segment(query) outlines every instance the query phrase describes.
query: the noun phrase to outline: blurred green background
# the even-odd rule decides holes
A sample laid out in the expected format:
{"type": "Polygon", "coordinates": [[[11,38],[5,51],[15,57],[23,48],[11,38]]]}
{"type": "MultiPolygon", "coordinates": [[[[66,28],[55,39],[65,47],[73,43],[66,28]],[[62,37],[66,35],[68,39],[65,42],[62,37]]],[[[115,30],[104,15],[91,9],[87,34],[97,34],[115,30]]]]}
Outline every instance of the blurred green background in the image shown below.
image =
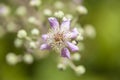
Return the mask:
{"type": "MultiPolygon", "coordinates": [[[[94,25],[96,30],[97,35],[95,39],[88,39],[84,41],[85,43],[85,50],[83,55],[82,53],[82,58],[80,62],[76,63],[77,64],[83,64],[86,68],[86,72],[84,75],[80,76],[76,76],[74,72],[70,69],[69,68],[65,71],[59,71],[56,67],[56,63],[53,58],[55,56],[51,55],[44,59],[37,61],[35,61],[32,65],[28,65],[24,63],[20,63],[14,66],[11,66],[6,63],[5,58],[6,54],[9,52],[13,51],[18,53],[22,53],[22,51],[13,47],[13,41],[16,35],[16,34],[9,33],[4,36],[5,37],[0,38],[0,80],[120,80],[120,35],[120,0],[84,0],[83,6],[84,4],[87,8],[89,12],[87,16],[85,16],[83,21],[84,23],[88,23],[94,25]]],[[[7,3],[7,0],[0,0],[1,3],[7,3]]]]}

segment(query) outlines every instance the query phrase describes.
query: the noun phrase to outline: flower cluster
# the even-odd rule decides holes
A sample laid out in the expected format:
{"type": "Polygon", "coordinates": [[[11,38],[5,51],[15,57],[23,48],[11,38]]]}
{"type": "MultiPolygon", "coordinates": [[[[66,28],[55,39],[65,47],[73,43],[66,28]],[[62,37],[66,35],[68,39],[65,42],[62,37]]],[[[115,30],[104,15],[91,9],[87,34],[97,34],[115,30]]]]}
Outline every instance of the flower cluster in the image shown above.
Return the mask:
{"type": "Polygon", "coordinates": [[[63,3],[62,0],[56,1],[53,0],[53,6],[49,6],[48,4],[52,5],[49,2],[46,6],[42,0],[27,0],[24,4],[22,0],[19,0],[12,4],[18,4],[18,5],[13,12],[10,6],[4,4],[0,4],[0,33],[1,31],[0,37],[5,36],[3,35],[8,33],[6,32],[10,32],[16,34],[17,36],[14,41],[14,46],[17,48],[23,49],[23,54],[19,54],[17,55],[15,54],[20,52],[9,52],[6,56],[6,60],[8,64],[12,65],[16,65],[17,63],[24,62],[28,64],[32,64],[34,62],[34,58],[40,59],[45,58],[53,51],[50,50],[54,50],[56,54],[57,53],[58,53],[57,58],[58,63],[57,68],[61,70],[65,70],[67,67],[71,67],[78,75],[85,73],[85,69],[83,65],[79,65],[77,66],[72,62],[76,61],[80,61],[81,57],[81,53],[84,49],[84,45],[82,41],[88,37],[92,39],[96,36],[95,28],[91,25],[89,25],[81,26],[80,19],[80,15],[85,15],[89,12],[88,11],[86,7],[82,5],[83,0],[71,0],[69,6],[67,3],[69,2],[63,3]],[[49,31],[48,27],[50,27],[49,31]]]}

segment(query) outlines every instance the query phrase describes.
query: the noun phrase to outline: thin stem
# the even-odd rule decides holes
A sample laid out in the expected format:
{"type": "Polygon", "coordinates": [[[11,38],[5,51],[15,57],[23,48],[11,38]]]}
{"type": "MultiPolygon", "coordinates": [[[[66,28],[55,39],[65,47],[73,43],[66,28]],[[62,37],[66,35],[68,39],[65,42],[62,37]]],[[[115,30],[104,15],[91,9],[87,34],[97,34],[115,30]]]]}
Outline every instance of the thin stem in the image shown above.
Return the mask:
{"type": "Polygon", "coordinates": [[[71,60],[68,60],[68,63],[70,67],[74,70],[76,70],[76,67],[71,60]]]}

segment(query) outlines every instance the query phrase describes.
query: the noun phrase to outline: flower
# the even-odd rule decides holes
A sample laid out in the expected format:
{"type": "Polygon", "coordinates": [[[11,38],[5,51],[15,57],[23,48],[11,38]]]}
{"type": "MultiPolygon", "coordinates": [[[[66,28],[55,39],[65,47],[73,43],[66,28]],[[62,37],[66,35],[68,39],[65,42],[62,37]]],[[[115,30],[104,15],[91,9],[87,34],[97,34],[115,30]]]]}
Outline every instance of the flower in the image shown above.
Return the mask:
{"type": "Polygon", "coordinates": [[[75,40],[77,37],[79,33],[77,30],[77,28],[75,28],[71,30],[70,29],[70,19],[64,17],[61,24],[59,24],[58,20],[54,17],[49,17],[48,19],[51,27],[50,31],[46,34],[44,34],[42,35],[42,39],[44,42],[40,47],[41,50],[48,50],[53,48],[54,49],[60,52],[60,55],[63,57],[71,59],[70,58],[70,52],[75,52],[79,50],[78,46],[72,43],[72,40],[75,40]]]}
{"type": "Polygon", "coordinates": [[[4,16],[4,17],[9,15],[10,13],[10,8],[7,6],[3,4],[0,4],[0,16],[4,16]]]}

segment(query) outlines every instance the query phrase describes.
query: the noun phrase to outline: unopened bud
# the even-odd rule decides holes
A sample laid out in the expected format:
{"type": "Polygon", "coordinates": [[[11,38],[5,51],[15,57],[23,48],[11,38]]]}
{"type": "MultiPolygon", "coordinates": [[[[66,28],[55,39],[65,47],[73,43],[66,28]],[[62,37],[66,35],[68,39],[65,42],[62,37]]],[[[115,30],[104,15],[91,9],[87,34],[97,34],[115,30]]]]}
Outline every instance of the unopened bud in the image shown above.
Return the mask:
{"type": "Polygon", "coordinates": [[[17,38],[14,42],[14,45],[17,47],[21,47],[23,43],[23,40],[17,38]]]}
{"type": "Polygon", "coordinates": [[[79,53],[75,53],[72,55],[72,59],[76,61],[80,60],[81,57],[79,53]]]}
{"type": "Polygon", "coordinates": [[[75,71],[77,75],[81,75],[85,73],[85,71],[86,71],[84,66],[80,65],[81,66],[77,66],[75,70],[75,71]]]}
{"type": "Polygon", "coordinates": [[[79,12],[81,14],[87,14],[88,13],[88,9],[87,11],[86,7],[85,7],[81,5],[76,8],[77,12],[79,12]]]}
{"type": "Polygon", "coordinates": [[[29,2],[30,6],[40,6],[42,4],[41,0],[30,0],[30,4],[29,2]]]}
{"type": "Polygon", "coordinates": [[[30,48],[34,48],[33,49],[37,47],[36,43],[32,41],[29,43],[30,48]]]}
{"type": "Polygon", "coordinates": [[[39,35],[39,30],[36,28],[35,28],[31,30],[31,34],[34,35],[39,35]]]}
{"type": "Polygon", "coordinates": [[[85,35],[90,38],[95,38],[96,36],[96,32],[93,26],[91,25],[87,25],[84,27],[85,35]]]}
{"type": "Polygon", "coordinates": [[[16,9],[16,13],[18,16],[22,16],[26,15],[27,11],[25,6],[21,6],[16,9]]]}
{"type": "Polygon", "coordinates": [[[54,16],[59,18],[63,18],[64,16],[64,15],[63,11],[58,11],[54,13],[54,16]]]}
{"type": "Polygon", "coordinates": [[[76,45],[78,43],[74,40],[71,42],[76,45]]]}
{"type": "Polygon", "coordinates": [[[33,62],[33,56],[30,54],[25,54],[23,57],[24,62],[28,64],[34,63],[33,62]]]}
{"type": "Polygon", "coordinates": [[[51,16],[52,15],[52,11],[49,9],[44,9],[43,13],[44,13],[45,16],[51,16]]]}
{"type": "Polygon", "coordinates": [[[23,30],[19,30],[17,36],[19,38],[23,38],[27,37],[27,32],[26,31],[22,29],[23,30]]]}
{"type": "Polygon", "coordinates": [[[0,5],[0,16],[8,16],[10,13],[10,8],[8,6],[1,4],[0,5]]]}
{"type": "Polygon", "coordinates": [[[76,39],[78,41],[80,41],[84,39],[84,37],[80,34],[79,34],[76,39]]]}
{"type": "Polygon", "coordinates": [[[57,66],[58,69],[61,70],[65,70],[66,69],[66,65],[65,64],[59,63],[57,66]]]}
{"type": "Polygon", "coordinates": [[[34,17],[32,16],[28,18],[28,22],[32,24],[36,24],[37,23],[37,19],[34,17]]]}
{"type": "Polygon", "coordinates": [[[16,55],[13,53],[8,53],[6,57],[6,60],[8,64],[13,65],[17,64],[18,60],[16,55]]]}

